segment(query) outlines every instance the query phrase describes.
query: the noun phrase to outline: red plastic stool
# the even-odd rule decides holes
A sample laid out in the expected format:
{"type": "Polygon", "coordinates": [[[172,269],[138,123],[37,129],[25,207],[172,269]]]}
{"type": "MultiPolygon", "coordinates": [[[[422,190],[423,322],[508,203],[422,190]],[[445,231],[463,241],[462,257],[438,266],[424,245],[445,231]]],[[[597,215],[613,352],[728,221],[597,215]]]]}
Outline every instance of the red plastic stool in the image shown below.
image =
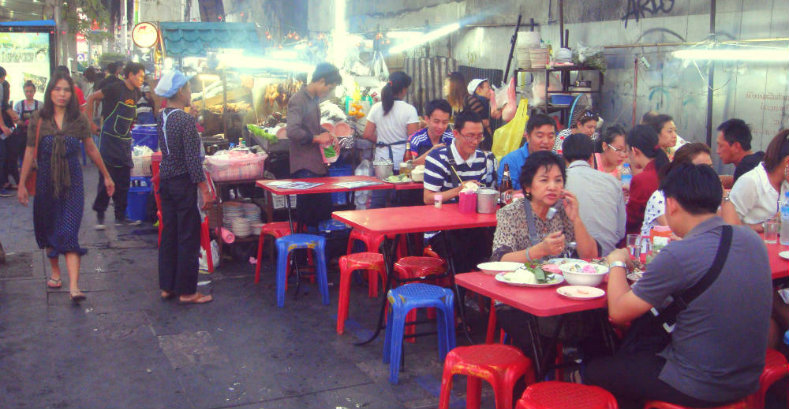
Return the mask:
{"type": "Polygon", "coordinates": [[[439,409],[449,409],[453,375],[467,375],[466,408],[480,408],[481,380],[485,380],[493,387],[497,409],[512,409],[512,402],[513,388],[518,379],[526,376],[526,384],[534,383],[534,374],[530,359],[523,355],[519,349],[505,345],[493,344],[495,345],[479,345],[458,347],[449,352],[445,360],[440,394],[439,409]]]}
{"type": "MultiPolygon", "coordinates": [[[[283,237],[292,233],[288,222],[270,222],[272,223],[267,223],[262,226],[259,236],[257,252],[257,259],[254,282],[257,284],[260,278],[260,273],[263,245],[267,236],[272,236],[275,240],[279,238],[283,237]]],[[[294,227],[298,228],[294,224],[294,227]]]]}
{"type": "MultiPolygon", "coordinates": [[[[688,407],[669,403],[660,401],[650,401],[645,404],[644,409],[693,409],[688,407]]],[[[750,409],[745,399],[730,404],[712,408],[707,409],[750,409]]]]}
{"type": "MultiPolygon", "coordinates": [[[[765,406],[765,397],[768,390],[774,383],[789,375],[789,363],[784,355],[773,349],[768,349],[765,363],[765,367],[760,377],[759,382],[760,386],[758,391],[747,398],[748,407],[754,409],[763,409],[765,406]]],[[[786,406],[789,407],[789,395],[786,406]]]]}
{"type": "Polygon", "coordinates": [[[599,387],[572,383],[553,381],[547,381],[534,384],[528,387],[516,405],[516,409],[617,409],[618,405],[614,396],[609,392],[599,387]]]}
{"type": "Polygon", "coordinates": [[[386,275],[383,255],[379,253],[369,252],[363,252],[346,255],[339,258],[340,278],[339,299],[338,303],[337,324],[336,332],[341,335],[344,331],[344,325],[348,315],[349,306],[350,280],[352,273],[356,270],[365,270],[369,272],[369,279],[371,286],[374,280],[377,288],[377,279],[380,274],[382,282],[386,283],[386,275]]]}
{"type": "MultiPolygon", "coordinates": [[[[410,256],[401,258],[394,264],[394,271],[397,277],[402,280],[407,279],[413,279],[430,275],[436,275],[446,273],[446,264],[443,259],[427,256],[410,256]]],[[[417,310],[412,310],[407,314],[406,322],[411,322],[416,320],[417,310]]],[[[406,336],[415,334],[415,325],[406,325],[405,332],[406,336]]],[[[431,319],[435,317],[435,311],[432,309],[428,309],[427,314],[431,319]]],[[[414,338],[407,338],[405,342],[414,343],[414,338]]]]}

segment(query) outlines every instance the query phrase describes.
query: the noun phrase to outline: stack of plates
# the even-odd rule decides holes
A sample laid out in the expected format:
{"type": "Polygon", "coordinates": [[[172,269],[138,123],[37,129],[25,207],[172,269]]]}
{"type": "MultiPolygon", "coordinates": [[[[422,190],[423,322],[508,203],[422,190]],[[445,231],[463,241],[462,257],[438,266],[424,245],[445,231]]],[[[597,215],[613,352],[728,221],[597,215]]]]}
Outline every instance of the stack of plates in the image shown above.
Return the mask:
{"type": "Polygon", "coordinates": [[[243,218],[234,218],[231,223],[231,230],[235,236],[241,238],[249,236],[252,232],[252,228],[247,220],[243,218]]]}
{"type": "Polygon", "coordinates": [[[531,62],[531,68],[545,68],[547,64],[549,56],[547,48],[533,48],[529,50],[529,54],[531,62]]]}
{"type": "Polygon", "coordinates": [[[240,203],[234,202],[225,202],[222,207],[223,211],[223,226],[232,226],[233,220],[239,218],[243,218],[245,213],[240,203]]]}
{"type": "Polygon", "coordinates": [[[532,67],[530,54],[530,50],[534,48],[539,48],[540,42],[540,36],[538,32],[525,31],[527,32],[519,32],[515,49],[516,56],[520,69],[528,69],[532,67]]]}
{"type": "Polygon", "coordinates": [[[568,64],[572,62],[572,51],[566,48],[559,48],[556,53],[555,56],[555,62],[559,64],[568,64]]]}

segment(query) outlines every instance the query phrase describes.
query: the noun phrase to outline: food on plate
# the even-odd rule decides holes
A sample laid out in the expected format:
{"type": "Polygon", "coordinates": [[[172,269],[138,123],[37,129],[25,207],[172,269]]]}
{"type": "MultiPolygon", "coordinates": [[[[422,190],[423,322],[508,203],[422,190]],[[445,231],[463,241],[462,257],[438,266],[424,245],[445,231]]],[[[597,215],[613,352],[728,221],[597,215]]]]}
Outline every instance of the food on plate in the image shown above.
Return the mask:
{"type": "Polygon", "coordinates": [[[409,182],[410,180],[409,176],[405,174],[401,174],[399,175],[394,175],[388,176],[385,180],[386,182],[393,183],[400,183],[409,182]]]}
{"type": "Polygon", "coordinates": [[[501,277],[506,281],[515,284],[549,284],[555,282],[556,278],[553,274],[547,273],[538,265],[534,264],[528,264],[512,272],[504,273],[501,277]]]}

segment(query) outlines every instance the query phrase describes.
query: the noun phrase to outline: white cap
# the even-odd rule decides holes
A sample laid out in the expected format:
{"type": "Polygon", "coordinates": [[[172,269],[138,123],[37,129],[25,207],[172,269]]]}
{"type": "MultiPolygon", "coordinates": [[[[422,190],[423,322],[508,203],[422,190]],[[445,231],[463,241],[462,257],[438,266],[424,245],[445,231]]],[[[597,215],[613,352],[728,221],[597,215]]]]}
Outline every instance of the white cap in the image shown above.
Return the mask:
{"type": "Polygon", "coordinates": [[[164,72],[157,85],[154,92],[158,95],[165,98],[172,98],[178,91],[182,87],[188,82],[191,77],[187,77],[185,74],[178,70],[173,70],[164,72]]]}
{"type": "Polygon", "coordinates": [[[484,82],[488,81],[488,79],[472,79],[469,83],[467,87],[469,94],[474,94],[476,90],[479,86],[481,84],[484,82]]]}

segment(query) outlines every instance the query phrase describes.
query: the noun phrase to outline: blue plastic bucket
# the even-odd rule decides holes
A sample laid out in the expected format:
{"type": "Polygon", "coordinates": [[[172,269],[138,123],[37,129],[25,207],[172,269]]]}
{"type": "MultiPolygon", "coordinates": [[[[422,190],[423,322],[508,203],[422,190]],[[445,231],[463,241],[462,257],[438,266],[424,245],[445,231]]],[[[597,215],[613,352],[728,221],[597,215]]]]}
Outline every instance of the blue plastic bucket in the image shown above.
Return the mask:
{"type": "MultiPolygon", "coordinates": [[[[353,176],[353,167],[349,165],[339,165],[335,164],[335,165],[329,167],[328,171],[329,175],[333,177],[338,176],[353,176]]],[[[341,192],[339,193],[331,193],[332,201],[333,205],[346,205],[348,196],[346,192],[341,192]]]]}
{"type": "Polygon", "coordinates": [[[127,194],[126,218],[129,220],[138,220],[142,221],[146,219],[147,202],[148,202],[152,189],[151,178],[147,177],[132,177],[130,182],[131,186],[127,194]]]}
{"type": "Polygon", "coordinates": [[[156,125],[135,125],[131,132],[133,146],[147,146],[154,152],[158,150],[158,131],[156,125]]]}

